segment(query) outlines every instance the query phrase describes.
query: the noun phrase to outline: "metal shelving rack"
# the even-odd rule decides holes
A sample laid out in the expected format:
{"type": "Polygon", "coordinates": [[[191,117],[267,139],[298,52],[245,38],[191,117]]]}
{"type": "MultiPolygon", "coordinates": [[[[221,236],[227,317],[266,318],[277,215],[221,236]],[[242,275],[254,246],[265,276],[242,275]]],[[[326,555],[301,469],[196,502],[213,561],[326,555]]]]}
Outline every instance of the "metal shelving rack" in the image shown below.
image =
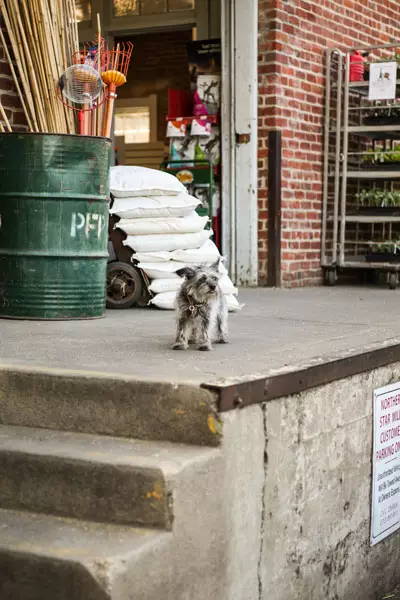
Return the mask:
{"type": "MultiPolygon", "coordinates": [[[[400,191],[400,162],[387,170],[380,165],[367,168],[361,161],[367,151],[386,152],[388,145],[393,149],[396,141],[400,145],[400,119],[394,124],[371,125],[365,122],[372,109],[378,113],[384,109],[400,107],[400,79],[397,80],[397,101],[368,102],[369,81],[350,82],[350,57],[355,48],[344,51],[333,49],[327,53],[325,118],[322,239],[322,261],[325,283],[332,285],[337,281],[337,272],[346,269],[373,269],[386,272],[389,287],[395,288],[399,282],[400,258],[381,262],[369,259],[373,245],[400,241],[400,206],[385,210],[380,207],[371,208],[367,212],[357,204],[357,193],[366,186],[368,190],[400,191]]],[[[391,60],[391,56],[399,54],[400,42],[396,44],[357,49],[363,53],[368,53],[368,62],[376,62],[380,60],[391,60]]]]}

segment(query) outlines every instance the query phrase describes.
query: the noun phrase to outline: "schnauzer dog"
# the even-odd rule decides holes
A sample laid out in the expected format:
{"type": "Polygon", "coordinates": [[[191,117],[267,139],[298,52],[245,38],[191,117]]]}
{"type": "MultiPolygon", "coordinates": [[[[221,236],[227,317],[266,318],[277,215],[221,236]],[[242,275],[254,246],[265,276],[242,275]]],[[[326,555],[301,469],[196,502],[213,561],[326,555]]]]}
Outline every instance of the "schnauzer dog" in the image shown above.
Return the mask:
{"type": "Polygon", "coordinates": [[[186,350],[191,342],[199,344],[199,350],[207,351],[212,349],[211,343],[214,336],[219,343],[227,343],[227,332],[228,310],[226,301],[219,284],[220,277],[218,261],[209,267],[197,266],[183,268],[178,270],[177,274],[184,278],[183,282],[177,297],[177,330],[176,339],[173,349],[178,350],[186,350]]]}

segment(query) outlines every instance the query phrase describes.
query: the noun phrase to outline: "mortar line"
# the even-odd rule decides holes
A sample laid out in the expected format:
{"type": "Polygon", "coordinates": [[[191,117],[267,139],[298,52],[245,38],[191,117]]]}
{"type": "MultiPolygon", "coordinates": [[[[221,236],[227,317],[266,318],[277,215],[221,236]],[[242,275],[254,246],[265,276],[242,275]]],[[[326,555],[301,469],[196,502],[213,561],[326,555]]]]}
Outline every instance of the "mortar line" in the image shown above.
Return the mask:
{"type": "Polygon", "coordinates": [[[265,527],[266,511],[266,507],[265,496],[267,480],[268,458],[268,442],[267,419],[267,403],[262,403],[260,407],[262,412],[263,418],[264,443],[263,456],[263,467],[264,475],[261,494],[261,512],[260,535],[260,545],[258,562],[257,566],[258,588],[258,600],[263,600],[263,588],[261,567],[262,563],[265,527]]]}

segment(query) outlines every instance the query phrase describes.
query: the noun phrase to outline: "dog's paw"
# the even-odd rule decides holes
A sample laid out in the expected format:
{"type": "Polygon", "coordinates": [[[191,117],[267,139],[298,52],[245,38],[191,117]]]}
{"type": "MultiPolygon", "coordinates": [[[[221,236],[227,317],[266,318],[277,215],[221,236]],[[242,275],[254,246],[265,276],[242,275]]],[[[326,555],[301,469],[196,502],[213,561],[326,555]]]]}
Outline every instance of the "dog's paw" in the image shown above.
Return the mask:
{"type": "Polygon", "coordinates": [[[217,343],[221,344],[225,344],[229,343],[228,339],[225,338],[221,338],[217,340],[217,343]]]}
{"type": "Polygon", "coordinates": [[[172,347],[173,350],[187,350],[188,347],[186,345],[179,343],[175,343],[172,347]]]}
{"type": "Polygon", "coordinates": [[[212,349],[211,345],[204,344],[198,347],[199,351],[208,351],[212,350],[212,349]]]}

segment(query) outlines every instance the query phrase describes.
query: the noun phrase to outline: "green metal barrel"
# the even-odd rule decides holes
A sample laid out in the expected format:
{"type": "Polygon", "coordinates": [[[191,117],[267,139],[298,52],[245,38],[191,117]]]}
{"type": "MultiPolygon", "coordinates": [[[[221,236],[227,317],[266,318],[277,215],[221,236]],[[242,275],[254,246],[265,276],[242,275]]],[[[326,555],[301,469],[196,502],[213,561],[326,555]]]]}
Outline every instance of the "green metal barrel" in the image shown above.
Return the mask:
{"type": "Polygon", "coordinates": [[[106,138],[71,135],[0,133],[0,317],[35,319],[83,319],[99,317],[104,315],[108,228],[108,182],[111,141],[106,138]]]}

